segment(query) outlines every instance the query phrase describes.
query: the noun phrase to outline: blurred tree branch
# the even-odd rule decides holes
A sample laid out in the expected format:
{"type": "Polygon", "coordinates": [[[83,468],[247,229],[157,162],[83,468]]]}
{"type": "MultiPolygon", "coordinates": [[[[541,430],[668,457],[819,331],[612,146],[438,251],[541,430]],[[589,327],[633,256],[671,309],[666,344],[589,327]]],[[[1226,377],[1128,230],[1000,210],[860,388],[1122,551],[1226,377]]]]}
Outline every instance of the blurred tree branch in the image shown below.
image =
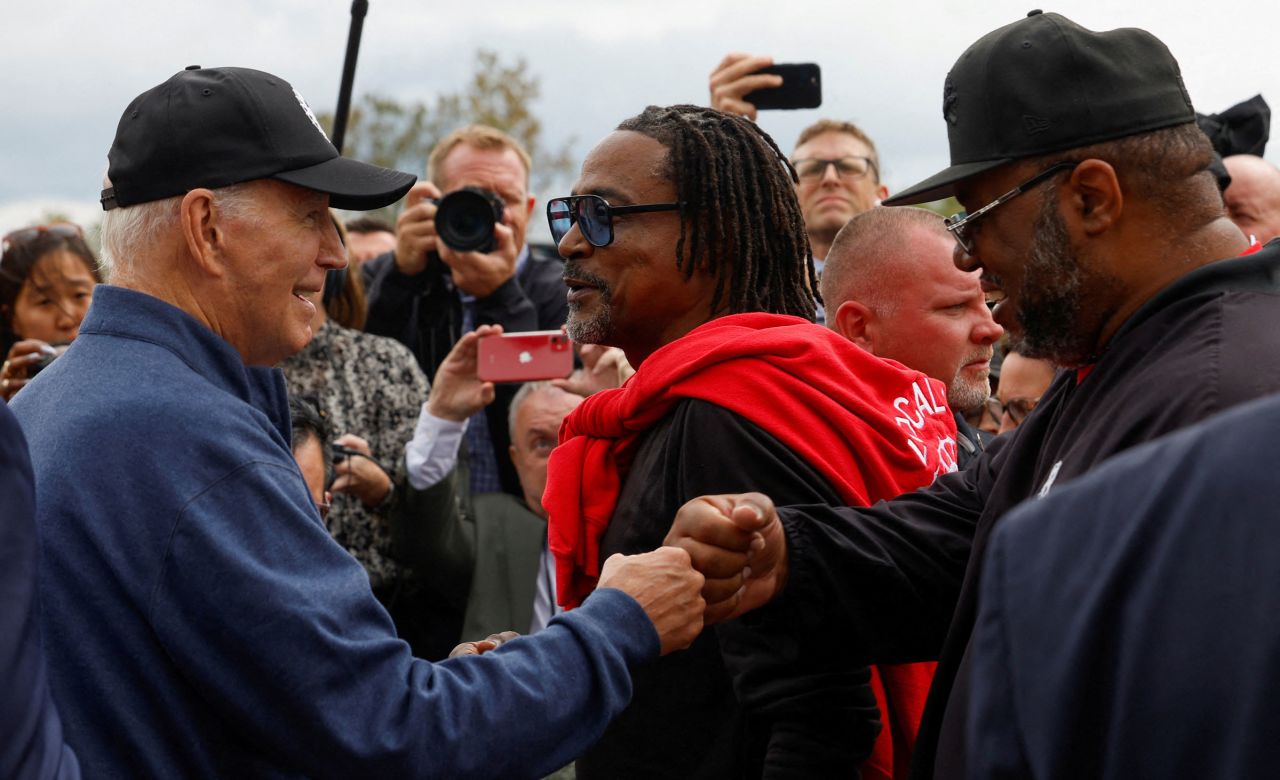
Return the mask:
{"type": "MultiPolygon", "coordinates": [[[[540,95],[540,79],[529,72],[523,57],[510,64],[503,63],[497,52],[480,48],[476,53],[473,73],[469,81],[458,91],[438,95],[432,105],[421,101],[402,103],[387,95],[366,92],[354,101],[347,128],[346,155],[366,162],[423,175],[430,149],[448,133],[466,124],[477,123],[489,125],[506,132],[523,144],[533,159],[533,191],[546,189],[561,178],[572,174],[574,165],[570,152],[571,138],[551,149],[542,137],[542,124],[533,112],[533,105],[540,95]]],[[[331,111],[318,115],[327,132],[331,132],[334,120],[331,111]]],[[[393,221],[400,204],[373,213],[393,221]]]]}

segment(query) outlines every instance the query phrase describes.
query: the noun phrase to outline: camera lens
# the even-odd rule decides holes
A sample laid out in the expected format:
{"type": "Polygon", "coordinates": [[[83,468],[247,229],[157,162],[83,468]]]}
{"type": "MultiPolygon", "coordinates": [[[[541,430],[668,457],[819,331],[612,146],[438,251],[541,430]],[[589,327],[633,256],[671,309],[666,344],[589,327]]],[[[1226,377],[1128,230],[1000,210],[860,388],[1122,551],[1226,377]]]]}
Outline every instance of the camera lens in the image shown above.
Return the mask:
{"type": "Polygon", "coordinates": [[[493,193],[476,188],[466,188],[450,193],[440,200],[435,219],[437,234],[444,243],[456,251],[492,251],[495,246],[494,226],[501,219],[505,205],[499,197],[493,193]]]}

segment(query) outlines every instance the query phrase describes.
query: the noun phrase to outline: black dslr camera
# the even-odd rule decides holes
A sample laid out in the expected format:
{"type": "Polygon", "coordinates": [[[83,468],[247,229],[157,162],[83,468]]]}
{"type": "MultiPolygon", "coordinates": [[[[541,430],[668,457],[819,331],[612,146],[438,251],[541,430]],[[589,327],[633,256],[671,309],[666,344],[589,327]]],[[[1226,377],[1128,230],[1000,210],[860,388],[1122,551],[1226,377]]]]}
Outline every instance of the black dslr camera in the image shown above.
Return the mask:
{"type": "Polygon", "coordinates": [[[496,193],[476,187],[467,187],[448,194],[436,201],[438,208],[435,218],[436,232],[441,241],[456,251],[492,252],[496,245],[494,230],[496,224],[502,219],[506,204],[496,193]]]}

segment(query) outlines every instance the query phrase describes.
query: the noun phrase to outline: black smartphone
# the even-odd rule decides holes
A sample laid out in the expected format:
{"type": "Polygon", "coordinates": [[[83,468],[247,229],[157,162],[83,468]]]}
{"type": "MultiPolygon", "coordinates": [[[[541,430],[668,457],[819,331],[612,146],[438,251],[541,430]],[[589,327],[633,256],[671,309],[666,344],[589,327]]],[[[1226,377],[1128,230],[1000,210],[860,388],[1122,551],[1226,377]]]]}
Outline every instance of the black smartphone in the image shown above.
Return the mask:
{"type": "Polygon", "coordinates": [[[782,76],[783,84],[779,87],[753,91],[744,96],[744,100],[755,105],[759,110],[816,108],[821,106],[821,75],[819,66],[814,63],[801,63],[799,64],[777,64],[763,68],[756,72],[762,74],[773,74],[782,76]]]}

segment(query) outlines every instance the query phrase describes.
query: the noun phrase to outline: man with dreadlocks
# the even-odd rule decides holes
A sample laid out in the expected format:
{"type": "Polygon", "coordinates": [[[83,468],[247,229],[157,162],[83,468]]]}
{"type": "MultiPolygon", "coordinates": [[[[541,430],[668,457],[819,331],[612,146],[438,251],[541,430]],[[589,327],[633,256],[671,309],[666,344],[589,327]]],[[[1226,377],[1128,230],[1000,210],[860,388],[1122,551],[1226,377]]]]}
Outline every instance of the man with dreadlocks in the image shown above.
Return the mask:
{"type": "MultiPolygon", "coordinates": [[[[545,498],[561,603],[573,607],[593,589],[600,562],[613,554],[659,547],[678,508],[695,496],[760,488],[805,504],[840,498],[861,505],[927,484],[938,474],[955,468],[955,430],[942,383],[863,351],[833,332],[814,325],[814,272],[790,166],[770,137],[742,118],[695,106],[653,107],[624,122],[587,155],[573,196],[552,200],[547,208],[569,285],[569,333],[576,342],[619,346],[638,372],[622,387],[591,396],[567,418],[551,460],[545,498]]],[[[782,772],[800,775],[849,774],[862,763],[864,777],[893,777],[894,756],[913,736],[929,670],[896,667],[852,668],[837,656],[798,669],[793,649],[732,623],[702,634],[689,651],[636,673],[634,701],[578,765],[580,777],[739,777],[782,772]]]]}

